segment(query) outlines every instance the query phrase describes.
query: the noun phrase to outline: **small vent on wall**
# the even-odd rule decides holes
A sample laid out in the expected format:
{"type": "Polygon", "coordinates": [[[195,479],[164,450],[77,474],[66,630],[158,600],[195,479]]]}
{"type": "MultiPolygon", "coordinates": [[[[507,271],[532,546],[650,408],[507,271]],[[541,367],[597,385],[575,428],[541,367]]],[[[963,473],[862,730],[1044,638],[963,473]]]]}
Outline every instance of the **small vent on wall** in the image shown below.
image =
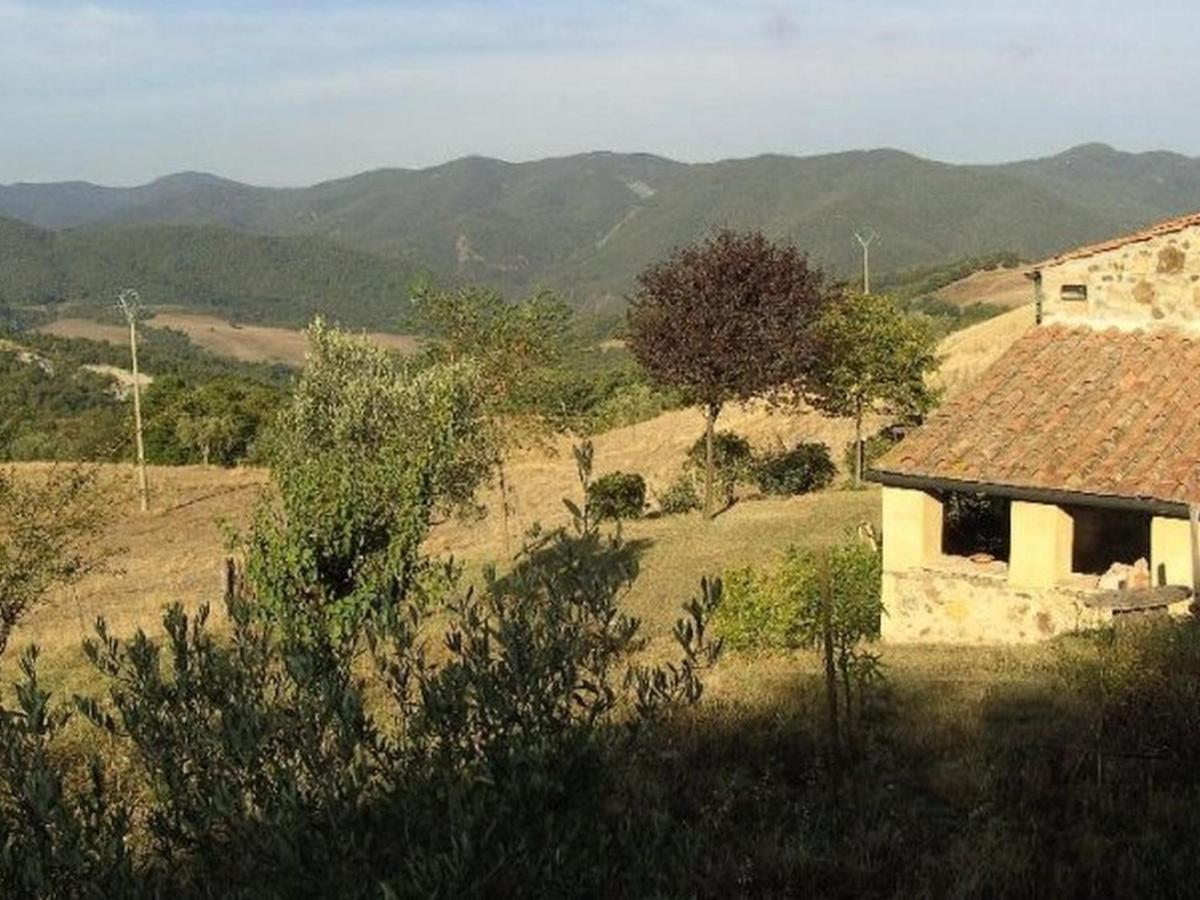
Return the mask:
{"type": "Polygon", "coordinates": [[[1068,302],[1086,302],[1087,298],[1087,286],[1079,284],[1065,284],[1061,286],[1060,295],[1061,300],[1068,302]]]}

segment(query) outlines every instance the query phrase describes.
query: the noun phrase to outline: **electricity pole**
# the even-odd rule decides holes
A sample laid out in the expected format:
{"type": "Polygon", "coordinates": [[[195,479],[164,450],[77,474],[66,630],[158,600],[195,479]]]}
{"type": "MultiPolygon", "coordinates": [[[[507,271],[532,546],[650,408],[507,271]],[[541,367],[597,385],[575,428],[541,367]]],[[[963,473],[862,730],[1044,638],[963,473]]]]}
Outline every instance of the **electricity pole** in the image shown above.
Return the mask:
{"type": "Polygon", "coordinates": [[[863,229],[856,230],[854,234],[856,239],[862,248],[863,256],[863,294],[870,294],[869,266],[869,246],[876,239],[877,233],[873,228],[867,227],[863,229]]]}
{"type": "Polygon", "coordinates": [[[143,513],[148,510],[148,492],[140,401],[140,384],[137,351],[137,321],[140,308],[140,298],[136,289],[128,288],[121,291],[118,297],[118,305],[129,323],[131,354],[136,447],[136,462],[140,507],[143,513]]]}

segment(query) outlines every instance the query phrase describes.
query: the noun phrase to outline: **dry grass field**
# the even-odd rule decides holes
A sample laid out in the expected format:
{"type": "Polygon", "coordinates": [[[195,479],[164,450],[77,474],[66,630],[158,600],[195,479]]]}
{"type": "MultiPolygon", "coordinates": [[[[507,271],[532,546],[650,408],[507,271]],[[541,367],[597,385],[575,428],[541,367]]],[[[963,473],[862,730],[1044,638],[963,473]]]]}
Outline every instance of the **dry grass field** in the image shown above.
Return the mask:
{"type": "MultiPolygon", "coordinates": [[[[303,364],[308,344],[302,331],[268,326],[232,324],[215,316],[180,312],[162,311],[146,322],[149,327],[170,328],[185,333],[197,345],[215,354],[250,362],[275,362],[298,366],[303,364]]],[[[87,319],[67,317],[55,320],[40,328],[45,333],[72,338],[85,338],[123,344],[128,340],[128,331],[120,326],[95,322],[87,319]]],[[[402,352],[414,352],[418,346],[416,339],[407,335],[372,332],[368,335],[375,344],[402,352]]]]}
{"type": "Polygon", "coordinates": [[[1035,325],[1035,307],[1032,304],[1014,309],[966,329],[948,335],[939,346],[942,362],[933,382],[947,394],[951,394],[974,381],[982,372],[990,366],[1018,339],[1035,325]]]}
{"type": "MultiPolygon", "coordinates": [[[[37,642],[49,652],[73,648],[91,632],[96,616],[104,616],[118,635],[140,628],[156,629],[162,607],[176,599],[190,607],[218,597],[225,538],[222,525],[243,526],[267,477],[264,470],[251,468],[151,467],[149,475],[152,494],[151,512],[139,513],[133,491],[133,472],[128,466],[105,466],[104,476],[114,489],[113,518],[106,543],[114,552],[107,570],[57,592],[20,630],[15,643],[37,642]]],[[[669,626],[680,603],[694,590],[701,574],[717,574],[724,565],[762,561],[789,544],[804,539],[835,539],[862,520],[877,520],[877,491],[833,491],[802,498],[741,501],[710,524],[695,515],[629,523],[625,533],[643,548],[643,573],[629,599],[633,608],[656,626],[669,626]]],[[[449,521],[438,526],[430,539],[430,551],[455,557],[476,574],[484,563],[503,560],[520,548],[523,532],[535,523],[550,527],[567,521],[561,498],[580,498],[570,441],[563,439],[549,449],[522,453],[509,465],[510,503],[514,509],[507,542],[494,486],[480,497],[487,514],[473,521],[449,521]]],[[[595,441],[596,473],[618,469],[641,472],[652,487],[664,485],[682,467],[685,450],[703,428],[699,413],[675,410],[652,421],[600,435],[595,441]]],[[[803,438],[845,443],[849,426],[814,416],[776,416],[761,408],[733,409],[724,414],[722,423],[764,446],[773,441],[803,438]]],[[[32,464],[17,467],[34,477],[43,466],[32,464]]]]}
{"type": "MultiPolygon", "coordinates": [[[[104,473],[114,487],[113,517],[106,541],[114,551],[108,570],[55,593],[14,636],[14,647],[37,641],[64,672],[79,671],[78,645],[102,615],[119,635],[140,627],[157,632],[162,608],[177,599],[189,607],[218,598],[225,539],[221,523],[243,526],[267,474],[258,468],[151,468],[152,509],[147,515],[138,512],[133,492],[133,471],[127,467],[111,466],[104,473]]],[[[788,546],[837,540],[862,521],[878,521],[878,491],[836,489],[794,499],[743,498],[711,523],[696,515],[647,519],[625,525],[624,534],[639,547],[641,575],[627,598],[628,608],[644,620],[654,642],[664,642],[680,604],[694,592],[701,576],[718,574],[727,567],[769,561],[788,546]]],[[[486,562],[501,562],[520,549],[523,534],[536,523],[550,528],[567,520],[562,498],[578,499],[580,491],[569,438],[514,454],[507,467],[511,516],[506,535],[495,485],[485,490],[480,498],[485,514],[479,519],[446,521],[435,528],[428,545],[431,552],[454,556],[474,578],[486,562]]],[[[595,476],[616,470],[643,474],[652,500],[680,472],[688,447],[702,434],[703,420],[698,411],[685,408],[595,437],[595,476]]],[[[761,449],[802,440],[826,442],[837,461],[852,436],[851,424],[814,414],[780,414],[762,405],[730,406],[720,415],[719,428],[737,431],[761,449]]],[[[943,345],[942,383],[951,391],[972,379],[1033,323],[1031,309],[1016,310],[949,337],[943,345]]],[[[70,329],[76,320],[60,320],[59,329],[70,329]]],[[[38,465],[26,465],[21,470],[36,473],[38,465]]]]}
{"type": "Polygon", "coordinates": [[[975,272],[938,290],[935,295],[941,299],[963,307],[976,303],[985,303],[1005,307],[1023,306],[1032,302],[1033,290],[1031,283],[1025,276],[1025,266],[1007,269],[1000,268],[975,272]]]}

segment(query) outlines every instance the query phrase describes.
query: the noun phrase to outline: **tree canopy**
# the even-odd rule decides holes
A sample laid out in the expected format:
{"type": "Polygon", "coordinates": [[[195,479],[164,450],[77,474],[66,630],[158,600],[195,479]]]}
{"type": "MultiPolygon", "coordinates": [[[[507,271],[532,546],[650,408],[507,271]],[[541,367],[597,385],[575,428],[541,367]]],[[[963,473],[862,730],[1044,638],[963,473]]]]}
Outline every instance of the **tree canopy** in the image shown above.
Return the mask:
{"type": "Polygon", "coordinates": [[[905,313],[888,295],[846,292],[827,305],[814,331],[822,352],[813,355],[806,398],[817,408],[832,415],[852,417],[856,423],[855,484],[861,480],[863,418],[868,412],[885,410],[907,419],[924,413],[936,398],[925,379],[938,365],[935,336],[922,318],[905,313]]]}
{"type": "MultiPolygon", "coordinates": [[[[724,404],[772,393],[799,389],[807,371],[813,367],[811,329],[825,304],[828,291],[824,277],[795,246],[772,243],[760,232],[737,233],[725,229],[700,243],[676,250],[669,258],[649,267],[639,276],[639,288],[628,313],[628,342],[631,352],[657,383],[682,389],[706,411],[706,432],[709,444],[716,418],[724,404]]],[[[712,514],[712,460],[706,466],[706,513],[712,514]]]]}

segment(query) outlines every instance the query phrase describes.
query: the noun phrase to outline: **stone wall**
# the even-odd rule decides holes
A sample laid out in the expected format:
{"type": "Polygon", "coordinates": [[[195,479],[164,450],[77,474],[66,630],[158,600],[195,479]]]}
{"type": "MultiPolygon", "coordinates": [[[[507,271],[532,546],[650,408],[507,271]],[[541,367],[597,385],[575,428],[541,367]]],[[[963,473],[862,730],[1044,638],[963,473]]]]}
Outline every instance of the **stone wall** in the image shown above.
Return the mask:
{"type": "Polygon", "coordinates": [[[1090,609],[1082,603],[1089,590],[1060,586],[1049,588],[1017,588],[1009,583],[1006,571],[967,571],[970,562],[948,559],[945,564],[884,573],[885,614],[882,625],[882,638],[897,642],[936,642],[977,644],[998,643],[1032,643],[1080,628],[1095,627],[1109,621],[1110,614],[1090,609]]]}
{"type": "Polygon", "coordinates": [[[1169,324],[1200,330],[1200,226],[1128,244],[1086,257],[1066,261],[1042,270],[1043,315],[1046,321],[1068,323],[1084,321],[1097,326],[1134,327],[1157,324],[1169,324]],[[1086,285],[1087,302],[1062,300],[1063,285],[1086,285]]]}

